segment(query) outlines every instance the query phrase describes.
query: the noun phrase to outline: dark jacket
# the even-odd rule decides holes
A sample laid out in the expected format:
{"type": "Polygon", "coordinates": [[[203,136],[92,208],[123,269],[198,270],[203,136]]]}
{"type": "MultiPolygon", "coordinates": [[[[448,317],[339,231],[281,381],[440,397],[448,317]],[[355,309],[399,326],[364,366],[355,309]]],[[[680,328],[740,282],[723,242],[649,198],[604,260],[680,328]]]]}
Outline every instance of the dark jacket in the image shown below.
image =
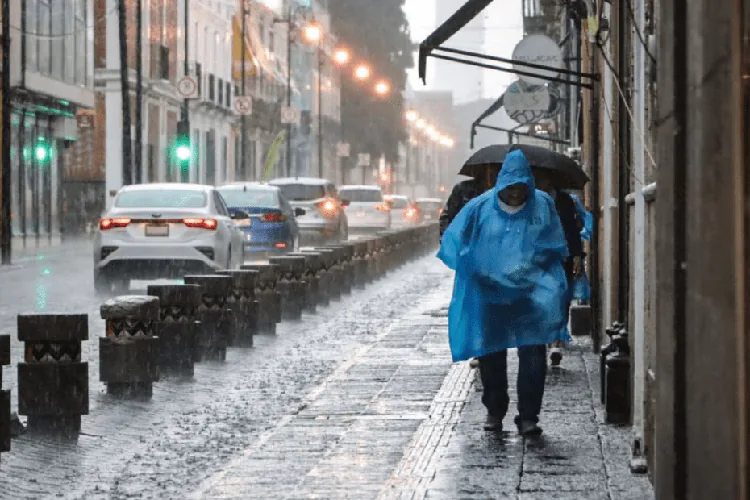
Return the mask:
{"type": "Polygon", "coordinates": [[[563,191],[558,191],[555,201],[556,208],[562,224],[565,234],[569,252],[569,258],[584,256],[584,253],[580,231],[580,222],[575,202],[569,194],[563,191]]]}
{"type": "Polygon", "coordinates": [[[441,237],[452,221],[464,206],[472,199],[484,193],[480,188],[478,182],[474,179],[467,179],[455,185],[447,201],[444,209],[439,218],[440,226],[440,233],[441,237]]]}

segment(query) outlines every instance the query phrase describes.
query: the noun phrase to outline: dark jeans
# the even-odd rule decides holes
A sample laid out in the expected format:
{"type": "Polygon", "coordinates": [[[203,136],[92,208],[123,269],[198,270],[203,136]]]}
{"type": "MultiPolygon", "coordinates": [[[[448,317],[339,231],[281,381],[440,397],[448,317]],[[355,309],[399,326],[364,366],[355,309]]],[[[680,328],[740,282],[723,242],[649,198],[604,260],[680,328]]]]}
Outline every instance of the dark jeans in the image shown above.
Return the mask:
{"type": "MultiPolygon", "coordinates": [[[[515,419],[517,426],[522,421],[530,421],[538,424],[543,399],[547,369],[546,350],[546,345],[537,345],[518,348],[519,364],[519,372],[517,382],[518,408],[518,415],[515,419]]],[[[482,400],[490,415],[503,419],[508,411],[509,402],[507,370],[507,350],[478,358],[480,362],[479,366],[483,390],[482,400]]]]}

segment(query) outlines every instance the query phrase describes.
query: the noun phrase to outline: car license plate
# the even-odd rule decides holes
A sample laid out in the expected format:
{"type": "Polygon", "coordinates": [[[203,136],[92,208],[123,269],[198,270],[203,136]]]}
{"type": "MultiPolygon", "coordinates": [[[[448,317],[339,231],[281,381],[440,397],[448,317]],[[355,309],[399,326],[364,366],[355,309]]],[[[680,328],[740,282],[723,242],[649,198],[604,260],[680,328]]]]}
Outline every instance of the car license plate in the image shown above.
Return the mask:
{"type": "Polygon", "coordinates": [[[169,237],[169,224],[150,224],[145,227],[145,235],[153,237],[169,237]]]}

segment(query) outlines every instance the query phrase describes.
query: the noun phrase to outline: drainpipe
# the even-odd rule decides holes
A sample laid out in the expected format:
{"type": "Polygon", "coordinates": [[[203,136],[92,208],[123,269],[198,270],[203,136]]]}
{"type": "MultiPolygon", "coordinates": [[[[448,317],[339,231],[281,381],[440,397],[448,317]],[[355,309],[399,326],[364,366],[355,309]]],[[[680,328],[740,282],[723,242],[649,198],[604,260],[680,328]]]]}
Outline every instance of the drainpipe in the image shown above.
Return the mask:
{"type": "MultiPolygon", "coordinates": [[[[603,65],[603,100],[602,104],[604,108],[602,134],[602,198],[601,202],[602,216],[602,245],[603,287],[601,299],[601,319],[606,326],[612,323],[613,286],[613,242],[617,241],[613,229],[613,211],[617,204],[617,199],[613,197],[614,179],[614,154],[613,149],[614,131],[611,117],[615,117],[615,95],[613,79],[613,73],[606,61],[603,65]]],[[[610,46],[611,48],[611,39],[602,47],[610,61],[612,60],[610,46]]],[[[605,4],[604,18],[611,19],[611,4],[605,4]]],[[[601,331],[595,331],[596,336],[601,337],[601,331]]]]}
{"type": "MultiPolygon", "coordinates": [[[[634,434],[633,453],[630,465],[632,472],[643,473],[647,472],[647,464],[643,451],[644,429],[645,382],[646,365],[645,360],[645,306],[646,280],[645,276],[646,258],[646,210],[642,183],[645,179],[645,145],[641,134],[645,133],[646,82],[645,77],[645,49],[640,41],[636,39],[633,44],[633,56],[634,86],[633,90],[634,122],[632,133],[633,152],[632,156],[636,186],[634,190],[635,202],[635,210],[634,227],[635,231],[634,254],[634,320],[632,329],[633,335],[633,430],[634,434]]],[[[636,0],[634,8],[636,27],[641,33],[645,33],[645,0],[636,0]]]]}

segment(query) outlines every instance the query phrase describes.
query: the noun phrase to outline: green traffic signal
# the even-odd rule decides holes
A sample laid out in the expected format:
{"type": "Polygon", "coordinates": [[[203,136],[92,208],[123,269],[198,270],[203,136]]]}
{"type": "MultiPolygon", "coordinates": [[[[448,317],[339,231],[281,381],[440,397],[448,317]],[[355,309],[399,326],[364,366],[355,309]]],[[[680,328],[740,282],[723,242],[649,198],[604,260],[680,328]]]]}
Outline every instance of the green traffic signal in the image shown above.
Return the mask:
{"type": "Polygon", "coordinates": [[[41,161],[45,161],[48,157],[48,152],[46,147],[42,146],[37,146],[35,152],[37,160],[41,161]]]}
{"type": "Polygon", "coordinates": [[[51,149],[49,145],[45,141],[44,137],[39,137],[36,145],[34,149],[34,154],[36,159],[40,162],[44,162],[48,160],[51,156],[51,149]]]}
{"type": "Polygon", "coordinates": [[[185,161],[189,160],[191,156],[191,150],[189,146],[185,145],[181,145],[176,148],[176,155],[177,159],[184,162],[185,161]]]}

